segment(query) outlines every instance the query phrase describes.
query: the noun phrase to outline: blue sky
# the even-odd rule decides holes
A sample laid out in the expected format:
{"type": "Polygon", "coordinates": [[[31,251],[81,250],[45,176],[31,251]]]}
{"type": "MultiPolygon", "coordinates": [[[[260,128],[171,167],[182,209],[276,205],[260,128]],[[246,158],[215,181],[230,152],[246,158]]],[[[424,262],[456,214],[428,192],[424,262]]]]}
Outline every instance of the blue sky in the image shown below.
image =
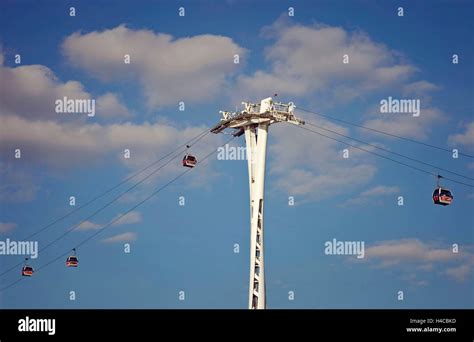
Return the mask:
{"type": "MultiPolygon", "coordinates": [[[[242,100],[257,101],[276,92],[282,102],[293,101],[298,106],[428,143],[474,154],[473,90],[474,86],[472,1],[390,2],[343,1],[239,2],[162,2],[158,1],[112,2],[7,1],[1,5],[0,26],[2,92],[0,239],[20,239],[71,210],[67,199],[74,195],[80,205],[219,121],[219,110],[235,110],[242,100]],[[95,118],[54,113],[54,100],[63,96],[97,99],[99,109],[95,118]],[[381,114],[378,110],[381,98],[419,98],[422,110],[419,119],[403,114],[381,114]],[[132,149],[130,161],[121,157],[124,148],[132,149]],[[22,148],[22,159],[13,159],[14,148],[22,148]],[[123,54],[131,54],[131,65],[123,64],[123,54]],[[343,66],[342,54],[349,53],[350,63],[343,66]],[[69,17],[69,6],[76,6],[76,17],[69,17]],[[287,7],[294,6],[295,16],[288,18],[287,7]],[[178,102],[185,101],[186,111],[178,111],[178,102]],[[179,6],[185,7],[186,16],[178,17],[179,6]],[[404,7],[404,17],[397,16],[397,7],[404,7]],[[459,55],[459,64],[452,64],[452,54],[459,55]],[[15,54],[21,54],[21,65],[15,64],[15,54]],[[241,63],[232,63],[236,52],[241,63]]],[[[445,181],[456,197],[450,207],[434,206],[430,198],[436,181],[433,177],[352,149],[349,160],[342,159],[343,145],[281,123],[270,128],[266,186],[265,221],[267,300],[268,308],[465,308],[473,306],[474,257],[472,188],[445,181]],[[365,242],[366,258],[361,261],[348,256],[325,256],[324,243],[333,239],[365,242]],[[460,254],[450,253],[453,242],[460,245],[460,254]],[[396,300],[399,290],[404,291],[405,301],[396,300]],[[404,206],[397,206],[397,196],[404,196],[404,206]],[[288,196],[294,196],[296,205],[288,206],[288,196]],[[289,290],[295,293],[294,301],[288,301],[289,290]]],[[[78,250],[79,269],[66,269],[62,259],[0,294],[0,306],[8,308],[247,308],[249,228],[247,161],[219,160],[214,156],[135,211],[128,223],[112,226],[78,250]],[[131,254],[123,253],[123,243],[131,243],[131,254]],[[69,301],[70,290],[76,291],[77,301],[69,301]],[[185,206],[178,206],[178,196],[185,196],[185,206]],[[180,290],[185,290],[185,301],[177,300],[180,290]],[[234,253],[234,244],[240,244],[240,253],[234,253]]],[[[378,135],[296,111],[308,121],[409,156],[473,177],[474,159],[465,157],[454,159],[448,153],[378,135]]],[[[72,247],[182,171],[179,158],[133,192],[88,221],[89,228],[73,232],[31,262],[36,268],[72,247]]],[[[134,183],[130,183],[37,236],[40,248],[134,183]]],[[[209,135],[193,148],[199,159],[224,142],[226,137],[209,135]]],[[[21,261],[22,256],[0,256],[1,270],[21,261]]],[[[19,278],[19,269],[0,278],[3,287],[19,278]]],[[[243,136],[232,144],[243,145],[243,136]]]]}

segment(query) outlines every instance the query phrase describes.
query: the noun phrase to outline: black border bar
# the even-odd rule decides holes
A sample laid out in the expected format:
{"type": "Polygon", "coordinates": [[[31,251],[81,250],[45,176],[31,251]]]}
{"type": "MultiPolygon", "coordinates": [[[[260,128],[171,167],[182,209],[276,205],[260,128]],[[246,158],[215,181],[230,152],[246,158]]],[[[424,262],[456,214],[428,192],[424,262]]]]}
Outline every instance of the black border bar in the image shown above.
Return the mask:
{"type": "Polygon", "coordinates": [[[123,339],[141,340],[148,336],[153,339],[184,338],[196,338],[215,336],[223,340],[242,338],[252,340],[290,333],[291,341],[298,337],[307,340],[321,339],[338,341],[342,338],[347,338],[351,341],[366,337],[375,337],[399,340],[458,341],[474,341],[474,310],[283,310],[265,310],[259,311],[237,310],[106,310],[85,309],[81,310],[0,310],[0,342],[31,340],[59,340],[74,339],[95,340],[100,337],[109,340],[113,337],[123,339]],[[32,319],[55,319],[55,335],[49,335],[47,331],[39,332],[19,332],[19,322],[27,316],[31,325],[32,319]]]}

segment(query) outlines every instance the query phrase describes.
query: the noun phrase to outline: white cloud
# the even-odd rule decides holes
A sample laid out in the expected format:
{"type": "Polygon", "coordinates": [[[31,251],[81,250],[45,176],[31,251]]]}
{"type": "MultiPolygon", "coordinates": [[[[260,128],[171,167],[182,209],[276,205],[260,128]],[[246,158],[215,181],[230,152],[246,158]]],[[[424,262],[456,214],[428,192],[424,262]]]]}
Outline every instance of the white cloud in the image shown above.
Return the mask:
{"type": "Polygon", "coordinates": [[[416,239],[402,239],[400,240],[392,240],[379,242],[365,249],[365,259],[359,260],[372,261],[379,267],[385,268],[392,267],[399,267],[407,271],[413,271],[413,269],[417,269],[421,271],[436,271],[440,274],[445,274],[462,281],[471,273],[474,268],[474,254],[469,246],[463,246],[459,248],[458,253],[454,253],[451,246],[441,246],[436,243],[426,242],[416,239]]]}
{"type": "Polygon", "coordinates": [[[265,50],[265,57],[270,66],[269,70],[258,70],[254,74],[239,76],[238,81],[239,95],[245,98],[264,97],[274,92],[292,96],[302,96],[312,94],[316,92],[323,93],[330,89],[334,97],[340,100],[348,100],[365,93],[403,82],[416,71],[415,66],[402,62],[397,53],[390,50],[385,46],[375,42],[362,32],[350,33],[340,27],[334,27],[322,25],[306,26],[289,24],[281,19],[270,27],[265,29],[266,36],[276,41],[265,50]],[[346,53],[349,57],[349,64],[343,64],[343,57],[346,53]]]}
{"type": "Polygon", "coordinates": [[[71,63],[85,70],[104,81],[108,81],[132,77],[138,80],[143,88],[149,108],[155,108],[166,105],[175,104],[182,100],[200,102],[207,100],[218,94],[226,84],[226,80],[240,66],[234,63],[234,55],[239,54],[242,63],[245,54],[245,50],[228,37],[207,34],[176,39],[170,35],[162,33],[157,33],[147,30],[135,30],[128,28],[124,25],[99,32],[95,31],[85,34],[77,32],[67,37],[62,46],[63,52],[71,63]],[[130,55],[130,64],[124,64],[124,58],[126,54],[130,55]]]}
{"type": "Polygon", "coordinates": [[[17,227],[17,224],[13,223],[4,222],[0,222],[0,233],[6,233],[12,230],[17,227]]]}
{"type": "MultiPolygon", "coordinates": [[[[372,179],[376,172],[376,168],[367,156],[353,149],[350,152],[350,159],[343,158],[343,150],[346,146],[299,128],[281,124],[271,127],[271,137],[276,140],[268,148],[271,156],[269,170],[271,174],[276,176],[276,188],[291,196],[300,196],[305,200],[322,200],[354,189],[362,184],[366,183],[372,179]]],[[[322,120],[313,120],[317,124],[342,134],[348,134],[347,129],[322,120]]]]}
{"type": "Polygon", "coordinates": [[[428,94],[434,91],[436,91],[440,89],[440,87],[432,83],[425,80],[420,80],[422,81],[417,81],[407,84],[403,86],[402,93],[407,96],[411,98],[416,97],[420,97],[427,98],[428,94]]]}
{"type": "Polygon", "coordinates": [[[149,163],[159,155],[167,153],[205,130],[205,127],[192,127],[179,129],[169,124],[152,123],[135,124],[129,123],[108,125],[59,123],[51,121],[29,121],[16,116],[1,116],[0,121],[2,128],[1,140],[2,144],[1,152],[4,160],[11,159],[12,151],[17,148],[22,148],[22,156],[29,160],[55,167],[71,167],[77,165],[86,160],[90,163],[96,162],[107,154],[116,155],[118,160],[128,167],[142,166],[149,163]],[[126,148],[131,150],[131,159],[123,159],[123,152],[126,148]]]}
{"type": "Polygon", "coordinates": [[[474,148],[474,122],[470,122],[470,123],[466,125],[464,133],[455,134],[448,137],[448,142],[453,146],[459,145],[464,146],[471,149],[474,148]]]}
{"type": "MultiPolygon", "coordinates": [[[[59,115],[54,112],[54,100],[64,97],[91,98],[90,94],[85,91],[81,83],[74,81],[62,83],[49,68],[40,65],[12,68],[0,66],[2,81],[0,85],[0,93],[2,104],[0,119],[0,156],[4,162],[0,169],[3,183],[0,187],[0,201],[22,202],[34,199],[44,177],[33,177],[33,170],[40,170],[41,165],[47,167],[47,176],[64,175],[64,169],[82,167],[86,164],[90,168],[110,158],[114,158],[123,165],[132,170],[147,165],[206,130],[204,126],[179,128],[173,123],[162,120],[154,122],[112,124],[101,121],[102,125],[84,116],[59,115]],[[17,148],[21,149],[22,159],[27,161],[30,167],[21,169],[13,158],[13,151],[17,148]],[[131,150],[131,159],[125,159],[123,154],[124,149],[131,150]]],[[[97,116],[109,119],[126,119],[132,114],[115,94],[108,92],[97,98],[97,116]]],[[[203,141],[193,147],[193,152],[199,156],[209,150],[203,143],[212,144],[222,140],[219,136],[211,140],[209,136],[203,141]]],[[[175,160],[165,169],[159,171],[160,176],[176,173],[179,167],[179,160],[175,160]]],[[[193,173],[193,177],[213,174],[210,167],[206,166],[193,173]]],[[[150,178],[148,185],[157,178],[150,178]]]]}
{"type": "Polygon", "coordinates": [[[237,90],[232,94],[236,103],[237,98],[257,100],[275,93],[281,94],[287,97],[297,97],[311,96],[313,103],[317,103],[319,109],[329,106],[336,106],[359,97],[366,97],[376,93],[389,91],[396,97],[396,93],[409,94],[421,100],[421,117],[416,118],[406,115],[386,115],[382,117],[377,113],[375,118],[371,117],[364,125],[413,138],[426,138],[432,125],[442,122],[444,115],[439,109],[430,107],[430,93],[439,89],[438,86],[425,80],[412,81],[410,80],[418,71],[417,67],[407,62],[401,54],[373,40],[363,32],[350,32],[340,27],[321,25],[305,26],[298,24],[291,24],[281,18],[264,30],[266,36],[273,39],[273,43],[264,50],[268,68],[259,70],[250,75],[242,75],[237,78],[237,90]],[[343,64],[343,57],[346,53],[349,57],[349,64],[343,64]]]}
{"type": "MultiPolygon", "coordinates": [[[[40,188],[38,180],[28,168],[16,165],[12,162],[7,162],[3,155],[1,159],[5,162],[0,163],[0,178],[3,182],[0,186],[0,202],[28,202],[35,198],[36,195],[40,188]]],[[[11,149],[5,152],[11,159],[13,149],[11,149]]],[[[0,142],[2,142],[0,134],[0,142]]],[[[1,117],[0,119],[0,125],[1,123],[1,117]]]]}
{"type": "Polygon", "coordinates": [[[75,228],[75,230],[80,231],[92,230],[96,230],[102,228],[102,225],[89,221],[84,221],[75,228]]]}
{"type": "MultiPolygon", "coordinates": [[[[124,215],[119,214],[111,220],[110,219],[111,226],[117,226],[133,224],[138,223],[142,221],[142,216],[140,212],[136,211],[132,211],[124,215]]],[[[74,229],[78,231],[97,230],[103,228],[107,224],[99,224],[88,220],[83,222],[74,229]]]]}
{"type": "MultiPolygon", "coordinates": [[[[86,114],[64,114],[55,112],[56,100],[61,100],[65,97],[69,99],[95,99],[92,95],[84,89],[84,87],[79,81],[71,81],[63,82],[59,80],[52,70],[45,66],[41,65],[30,65],[11,68],[1,65],[0,66],[0,100],[2,104],[1,111],[1,115],[14,115],[33,120],[67,121],[86,120],[86,114]]],[[[131,114],[127,107],[118,99],[117,95],[110,92],[96,98],[96,110],[98,117],[113,118],[117,118],[121,119],[131,117],[131,114]]]]}
{"type": "Polygon", "coordinates": [[[125,233],[119,234],[102,240],[102,242],[107,243],[115,243],[128,242],[136,240],[137,236],[137,234],[133,232],[127,232],[125,233]]]}
{"type": "Polygon", "coordinates": [[[445,273],[450,276],[458,280],[459,281],[464,281],[471,273],[474,266],[472,262],[470,264],[466,263],[459,266],[446,269],[445,273]]]}
{"type": "Polygon", "coordinates": [[[386,186],[380,185],[364,191],[357,195],[357,197],[350,199],[343,203],[343,206],[352,205],[358,205],[367,204],[368,202],[373,203],[380,203],[381,199],[380,198],[399,193],[400,189],[396,186],[386,186]]]}
{"type": "Polygon", "coordinates": [[[385,195],[394,194],[399,192],[400,191],[398,187],[394,186],[377,186],[361,193],[361,196],[365,197],[369,197],[385,195]]]}
{"type": "Polygon", "coordinates": [[[119,119],[128,119],[133,116],[129,109],[118,99],[117,95],[109,92],[97,98],[96,104],[97,104],[96,114],[98,118],[119,119]]]}
{"type": "Polygon", "coordinates": [[[122,216],[121,217],[122,214],[117,215],[112,221],[114,221],[112,225],[114,226],[125,225],[133,224],[138,223],[142,221],[142,216],[140,212],[136,211],[132,211],[128,213],[122,216]]]}
{"type": "Polygon", "coordinates": [[[90,94],[85,91],[81,83],[76,81],[61,82],[50,69],[42,65],[29,65],[12,68],[0,66],[0,78],[3,80],[0,83],[0,98],[2,105],[1,111],[3,115],[10,115],[15,114],[32,120],[45,119],[57,120],[59,116],[55,111],[55,100],[61,99],[65,96],[69,98],[90,99],[90,94]]]}
{"type": "MultiPolygon", "coordinates": [[[[91,169],[106,161],[109,168],[114,161],[122,165],[132,173],[148,165],[181,146],[182,149],[130,181],[136,182],[154,172],[140,187],[133,190],[143,193],[141,187],[146,187],[145,191],[149,191],[158,183],[182,170],[180,159],[184,153],[184,143],[206,131],[207,127],[195,127],[179,128],[170,123],[150,123],[134,124],[130,123],[101,125],[96,124],[59,123],[51,121],[31,121],[15,116],[1,116],[0,123],[2,129],[0,155],[7,165],[14,163],[12,151],[20,147],[22,151],[22,158],[27,160],[30,165],[43,166],[47,168],[49,177],[61,176],[67,169],[85,167],[91,169]],[[130,159],[124,158],[124,149],[130,149],[130,159]]],[[[35,198],[41,179],[33,179],[31,172],[23,172],[15,166],[1,172],[5,181],[1,187],[4,191],[0,192],[0,201],[29,201],[35,198]]],[[[200,186],[207,184],[209,180],[216,176],[211,163],[200,163],[198,167],[185,179],[200,186]]],[[[209,135],[192,147],[192,152],[200,159],[224,140],[221,136],[209,135]]]]}
{"type": "Polygon", "coordinates": [[[367,259],[375,258],[384,259],[392,259],[398,262],[407,261],[411,261],[434,262],[455,260],[459,258],[459,254],[453,253],[451,248],[439,248],[416,239],[407,239],[403,240],[396,240],[386,241],[379,243],[374,246],[367,248],[365,254],[367,259]]]}
{"type": "MultiPolygon", "coordinates": [[[[363,125],[370,128],[410,138],[415,138],[422,139],[427,138],[430,128],[434,125],[443,121],[445,117],[444,113],[440,110],[436,108],[421,108],[419,117],[413,117],[412,115],[408,114],[383,113],[377,112],[376,114],[379,118],[367,120],[363,125]]],[[[374,135],[375,133],[360,129],[366,134],[374,135]]],[[[390,138],[389,136],[377,134],[378,137],[390,138]]]]}

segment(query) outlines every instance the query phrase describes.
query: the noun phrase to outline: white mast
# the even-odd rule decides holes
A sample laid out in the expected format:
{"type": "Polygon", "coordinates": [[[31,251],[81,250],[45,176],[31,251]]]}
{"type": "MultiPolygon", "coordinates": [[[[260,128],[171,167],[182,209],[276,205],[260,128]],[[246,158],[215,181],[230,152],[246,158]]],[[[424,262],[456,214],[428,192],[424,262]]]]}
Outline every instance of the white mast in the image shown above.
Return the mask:
{"type": "Polygon", "coordinates": [[[260,104],[255,104],[244,102],[245,109],[239,113],[220,111],[223,116],[220,123],[210,130],[214,133],[219,133],[228,128],[235,129],[234,136],[245,134],[248,164],[249,178],[250,206],[250,264],[249,297],[248,305],[249,309],[266,309],[265,288],[264,257],[264,223],[263,219],[265,167],[268,129],[271,124],[278,122],[287,122],[298,125],[304,124],[304,122],[296,118],[293,113],[295,107],[292,102],[286,104],[273,102],[273,98],[270,97],[262,100],[260,104]]]}

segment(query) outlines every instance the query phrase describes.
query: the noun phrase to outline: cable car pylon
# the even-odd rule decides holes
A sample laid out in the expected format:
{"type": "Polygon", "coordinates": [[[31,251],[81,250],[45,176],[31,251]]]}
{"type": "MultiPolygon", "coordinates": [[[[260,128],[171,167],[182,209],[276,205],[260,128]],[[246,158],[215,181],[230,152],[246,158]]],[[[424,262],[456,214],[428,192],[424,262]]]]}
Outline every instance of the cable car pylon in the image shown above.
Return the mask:
{"type": "Polygon", "coordinates": [[[304,121],[295,117],[294,112],[295,106],[292,102],[286,103],[274,102],[272,96],[264,99],[258,104],[243,102],[244,108],[241,112],[220,111],[223,117],[219,123],[211,129],[211,133],[220,133],[227,129],[234,129],[233,135],[238,137],[245,134],[249,177],[250,209],[250,271],[248,309],[266,309],[264,261],[264,226],[263,222],[265,169],[268,129],[271,124],[279,122],[285,122],[297,125],[304,125],[304,121]]]}

